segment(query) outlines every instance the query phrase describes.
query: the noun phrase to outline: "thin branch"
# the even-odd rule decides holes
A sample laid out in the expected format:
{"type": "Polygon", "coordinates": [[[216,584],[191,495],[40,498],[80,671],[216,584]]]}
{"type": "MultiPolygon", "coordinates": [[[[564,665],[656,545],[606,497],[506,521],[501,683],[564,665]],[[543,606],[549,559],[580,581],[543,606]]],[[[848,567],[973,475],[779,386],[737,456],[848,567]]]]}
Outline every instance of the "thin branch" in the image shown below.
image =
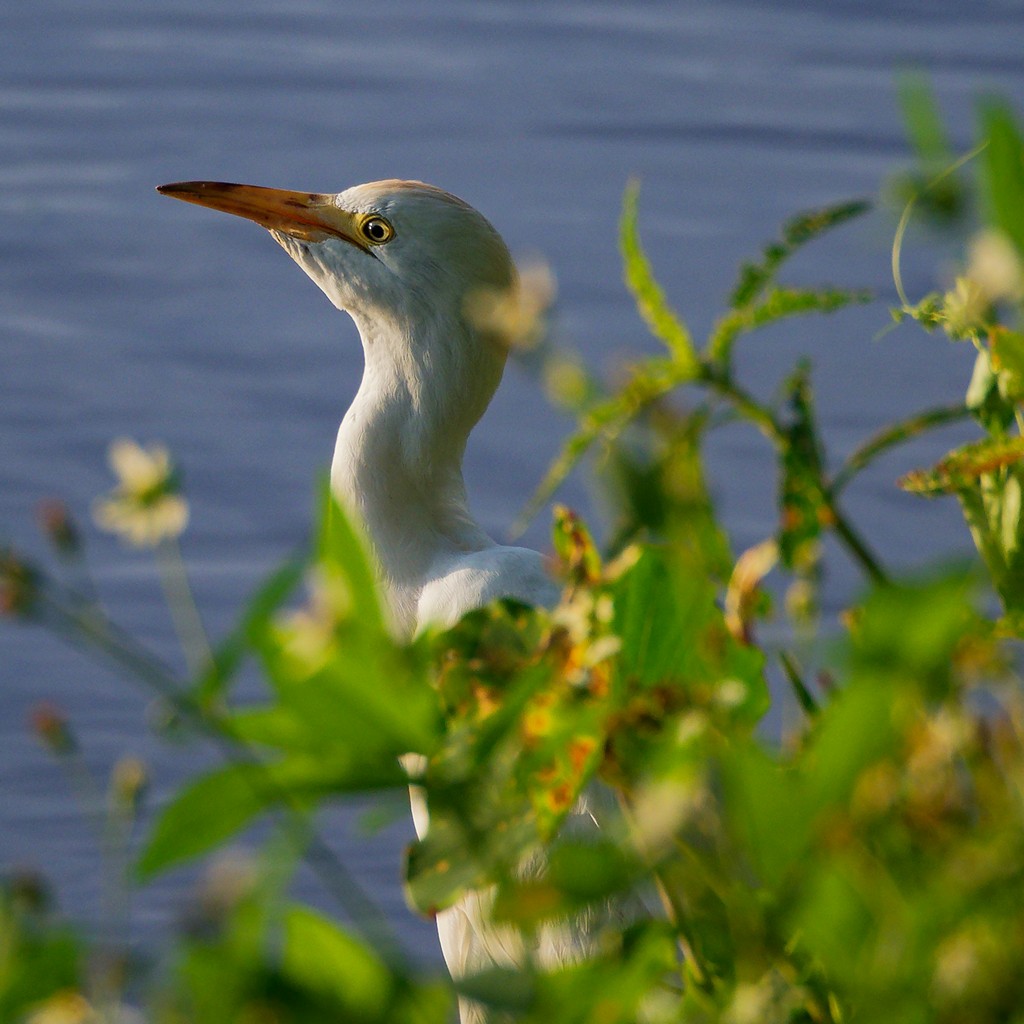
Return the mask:
{"type": "Polygon", "coordinates": [[[867,441],[851,454],[834,477],[829,487],[830,493],[835,497],[848,485],[855,476],[888,449],[933,428],[968,418],[971,412],[963,403],[929,409],[902,420],[885,428],[867,441]]]}

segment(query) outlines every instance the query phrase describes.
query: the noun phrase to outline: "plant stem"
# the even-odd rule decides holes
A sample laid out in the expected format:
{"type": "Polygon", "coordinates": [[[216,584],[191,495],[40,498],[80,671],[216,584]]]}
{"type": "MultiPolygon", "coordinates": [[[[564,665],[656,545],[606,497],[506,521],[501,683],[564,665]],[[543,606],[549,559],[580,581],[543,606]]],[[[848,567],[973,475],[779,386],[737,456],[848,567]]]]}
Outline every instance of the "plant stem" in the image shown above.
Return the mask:
{"type": "Polygon", "coordinates": [[[192,593],[180,548],[176,538],[166,538],[156,547],[156,557],[161,581],[167,602],[184,655],[190,676],[196,679],[212,662],[212,655],[208,638],[192,593]]]}
{"type": "Polygon", "coordinates": [[[838,537],[845,545],[849,552],[874,583],[887,583],[889,578],[876,557],[870,550],[851,525],[830,496],[828,496],[828,507],[833,517],[833,527],[838,537]]]}
{"type": "Polygon", "coordinates": [[[720,396],[729,400],[735,407],[740,415],[748,419],[770,440],[777,446],[784,442],[784,431],[771,411],[760,403],[744,389],[735,382],[729,372],[718,366],[708,363],[703,363],[698,380],[704,383],[720,396]]]}
{"type": "Polygon", "coordinates": [[[962,404],[932,408],[916,414],[887,427],[869,439],[849,456],[831,482],[829,490],[833,496],[838,495],[856,475],[887,450],[930,429],[970,417],[970,410],[962,404]]]}
{"type": "Polygon", "coordinates": [[[780,649],[778,656],[786,676],[792,687],[798,703],[806,715],[811,719],[815,718],[820,709],[816,701],[802,678],[794,660],[788,652],[780,649]]]}
{"type": "MultiPolygon", "coordinates": [[[[49,621],[53,628],[71,642],[91,647],[109,658],[133,680],[141,682],[156,693],[199,733],[212,741],[226,761],[264,768],[262,762],[246,742],[236,735],[229,722],[180,691],[178,681],[162,661],[140,646],[110,620],[91,609],[84,615],[73,603],[68,607],[44,589],[39,600],[50,613],[49,621]]],[[[287,817],[287,829],[320,881],[353,923],[389,962],[396,967],[406,963],[408,958],[381,911],[365,893],[335,853],[312,827],[287,791],[278,786],[264,773],[258,785],[262,795],[282,808],[287,817]]]]}

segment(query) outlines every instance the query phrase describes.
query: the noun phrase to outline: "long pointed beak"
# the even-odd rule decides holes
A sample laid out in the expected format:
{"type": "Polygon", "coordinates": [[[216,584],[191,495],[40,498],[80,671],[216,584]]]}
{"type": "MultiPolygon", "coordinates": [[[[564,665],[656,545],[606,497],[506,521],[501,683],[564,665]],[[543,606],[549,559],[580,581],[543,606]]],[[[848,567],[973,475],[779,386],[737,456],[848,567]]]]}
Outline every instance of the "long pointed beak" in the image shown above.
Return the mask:
{"type": "Polygon", "coordinates": [[[366,250],[367,246],[359,237],[357,216],[336,206],[331,195],[276,189],[250,185],[207,181],[168,183],[157,187],[158,192],[181,200],[246,218],[270,230],[279,231],[306,241],[321,241],[333,235],[366,250]]]}

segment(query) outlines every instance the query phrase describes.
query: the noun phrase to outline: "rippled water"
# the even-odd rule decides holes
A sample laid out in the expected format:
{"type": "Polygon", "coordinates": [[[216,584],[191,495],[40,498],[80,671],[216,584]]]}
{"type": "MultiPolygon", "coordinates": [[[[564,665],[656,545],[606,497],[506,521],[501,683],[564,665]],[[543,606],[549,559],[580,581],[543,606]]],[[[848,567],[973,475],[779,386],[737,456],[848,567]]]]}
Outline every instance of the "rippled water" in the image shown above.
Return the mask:
{"type": "MultiPolygon", "coordinates": [[[[215,631],[226,628],[242,595],[306,534],[314,475],[329,459],[335,427],[358,382],[361,361],[354,329],[257,227],[159,198],[152,186],[184,178],[222,179],[324,191],[391,175],[429,180],[461,195],[486,213],[518,254],[543,253],[559,275],[561,331],[599,368],[651,349],[621,284],[614,234],[623,184],[632,173],[642,177],[642,235],[671,297],[699,333],[712,323],[741,258],[753,253],[793,210],[876,191],[906,155],[894,97],[894,72],[906,66],[928,70],[960,146],[970,144],[972,104],[988,88],[1020,100],[1024,83],[1024,13],[1020,0],[922,0],[613,2],[300,2],[36,0],[0,10],[0,534],[37,551],[30,521],[39,498],[61,494],[81,516],[109,482],[103,453],[114,435],[166,440],[185,467],[194,520],[185,543],[204,614],[215,631]]],[[[209,759],[200,748],[168,749],[145,732],[145,700],[108,673],[34,634],[0,628],[0,865],[43,863],[59,884],[65,905],[83,919],[97,915],[96,845],[64,780],[24,729],[27,709],[42,696],[56,699],[72,715],[91,765],[102,774],[124,752],[142,753],[153,765],[155,802],[165,797],[187,762],[209,759]]],[[[769,392],[801,352],[812,354],[829,446],[838,455],[892,415],[959,396],[969,367],[964,351],[906,328],[873,342],[886,314],[877,306],[745,340],[742,367],[758,391],[769,392]]],[[[506,527],[569,427],[515,367],[470,445],[466,473],[476,509],[497,534],[506,527]]],[[[913,563],[966,543],[954,507],[903,498],[890,483],[900,469],[939,453],[940,438],[884,463],[850,492],[849,507],[888,558],[913,563]]],[[[730,430],[711,447],[716,493],[740,546],[771,530],[770,467],[757,437],[730,430]]],[[[101,537],[92,544],[100,585],[115,615],[163,652],[174,648],[151,565],[101,537]]],[[[791,279],[872,286],[888,297],[888,214],[821,243],[794,264],[791,279]]],[[[353,837],[349,815],[335,815],[328,826],[338,848],[425,957],[435,956],[431,929],[404,914],[397,879],[403,826],[369,842],[353,837]]],[[[141,896],[137,914],[141,934],[154,934],[178,911],[188,874],[175,874],[141,896]]],[[[934,252],[906,267],[912,294],[931,287],[934,252]]],[[[577,479],[562,497],[588,510],[593,496],[577,479]]],[[[848,592],[857,576],[839,561],[832,593],[848,592]]],[[[528,539],[543,546],[547,527],[540,521],[528,539]]]]}

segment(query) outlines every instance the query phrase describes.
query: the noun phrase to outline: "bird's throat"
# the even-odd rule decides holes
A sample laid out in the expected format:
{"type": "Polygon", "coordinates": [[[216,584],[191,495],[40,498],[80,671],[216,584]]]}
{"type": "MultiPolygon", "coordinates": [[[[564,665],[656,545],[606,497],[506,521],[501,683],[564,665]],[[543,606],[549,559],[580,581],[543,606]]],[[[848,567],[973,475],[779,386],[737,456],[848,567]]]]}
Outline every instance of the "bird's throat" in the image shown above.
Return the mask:
{"type": "Polygon", "coordinates": [[[339,429],[331,472],[332,489],[340,502],[362,527],[371,545],[398,630],[405,633],[414,622],[418,596],[440,562],[456,554],[480,550],[493,544],[468,512],[461,465],[466,438],[430,417],[429,412],[415,406],[401,388],[387,387],[365,375],[363,382],[339,429]]]}

